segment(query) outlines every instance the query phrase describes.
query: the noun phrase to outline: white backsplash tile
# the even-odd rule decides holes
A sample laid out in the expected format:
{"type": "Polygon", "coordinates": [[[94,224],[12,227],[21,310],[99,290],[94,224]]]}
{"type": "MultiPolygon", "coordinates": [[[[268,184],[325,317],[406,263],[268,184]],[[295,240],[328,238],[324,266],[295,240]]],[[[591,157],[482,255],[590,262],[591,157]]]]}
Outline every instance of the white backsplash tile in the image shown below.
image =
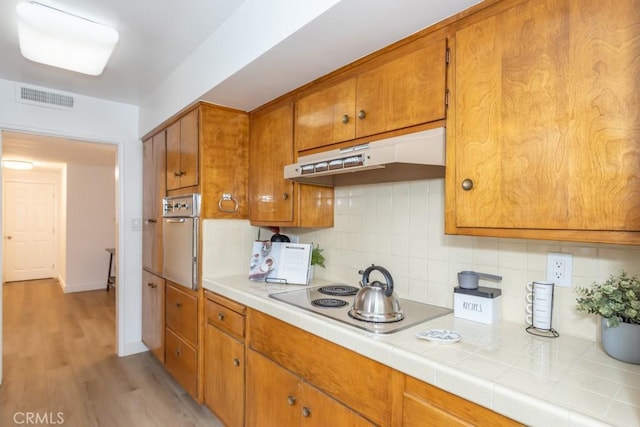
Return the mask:
{"type": "Polygon", "coordinates": [[[299,232],[302,241],[319,242],[327,258],[327,269],[315,274],[322,278],[356,284],[359,278],[357,271],[372,263],[383,265],[393,274],[399,296],[453,308],[453,289],[457,284],[457,271],[474,270],[503,275],[502,282],[481,281],[481,285],[500,288],[504,294],[502,319],[525,325],[526,283],[533,280],[546,280],[547,252],[565,252],[574,254],[573,288],[556,288],[552,325],[559,333],[596,340],[598,325],[594,316],[585,316],[575,310],[575,286],[586,286],[624,268],[630,273],[639,273],[640,247],[562,242],[463,236],[444,235],[444,179],[343,187],[336,188],[336,199],[341,201],[336,210],[336,228],[299,232]],[[356,206],[349,210],[343,206],[356,206]]]}

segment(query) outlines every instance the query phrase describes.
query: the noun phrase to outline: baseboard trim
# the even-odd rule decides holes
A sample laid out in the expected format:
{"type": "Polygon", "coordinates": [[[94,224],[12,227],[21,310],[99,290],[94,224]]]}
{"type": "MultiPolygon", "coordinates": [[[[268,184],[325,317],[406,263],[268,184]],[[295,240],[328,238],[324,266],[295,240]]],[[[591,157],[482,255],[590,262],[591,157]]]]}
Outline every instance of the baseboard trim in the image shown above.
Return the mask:
{"type": "Polygon", "coordinates": [[[106,290],[106,284],[107,283],[103,282],[83,283],[71,285],[65,283],[60,280],[60,285],[64,293],[69,293],[89,291],[98,290],[106,290]]]}
{"type": "Polygon", "coordinates": [[[141,341],[125,343],[123,347],[118,349],[118,356],[122,357],[140,353],[148,351],[148,349],[145,344],[141,341]]]}

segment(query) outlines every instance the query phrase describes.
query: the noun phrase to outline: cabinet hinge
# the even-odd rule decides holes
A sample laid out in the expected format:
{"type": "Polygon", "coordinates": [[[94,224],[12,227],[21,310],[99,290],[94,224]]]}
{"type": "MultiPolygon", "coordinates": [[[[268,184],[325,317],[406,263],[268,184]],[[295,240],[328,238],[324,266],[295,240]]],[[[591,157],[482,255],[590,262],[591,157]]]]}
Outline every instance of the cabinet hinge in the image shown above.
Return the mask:
{"type": "Polygon", "coordinates": [[[447,108],[448,110],[449,105],[450,91],[447,89],[445,92],[445,108],[447,108]]]}
{"type": "Polygon", "coordinates": [[[447,66],[449,66],[450,62],[450,48],[447,47],[445,55],[445,61],[447,66]]]}

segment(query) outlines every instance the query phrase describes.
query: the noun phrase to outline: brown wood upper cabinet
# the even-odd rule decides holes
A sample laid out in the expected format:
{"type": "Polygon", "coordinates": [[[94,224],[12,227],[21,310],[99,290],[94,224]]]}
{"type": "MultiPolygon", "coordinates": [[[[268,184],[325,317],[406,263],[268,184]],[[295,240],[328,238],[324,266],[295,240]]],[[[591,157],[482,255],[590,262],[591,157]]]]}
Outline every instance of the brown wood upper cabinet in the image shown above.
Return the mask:
{"type": "Polygon", "coordinates": [[[446,72],[447,40],[422,38],[390,51],[362,65],[356,75],[302,95],[296,103],[295,146],[297,152],[434,121],[445,119],[446,72]]]}
{"type": "Polygon", "coordinates": [[[167,194],[172,195],[196,192],[202,195],[201,217],[221,219],[246,219],[248,215],[247,193],[248,189],[248,156],[249,118],[246,112],[201,102],[189,108],[187,112],[169,120],[166,126],[166,168],[167,194]]]}
{"type": "Polygon", "coordinates": [[[637,1],[610,1],[536,0],[496,4],[469,18],[455,36],[455,91],[447,138],[446,229],[447,233],[559,240],[640,244],[640,97],[638,89],[640,38],[640,16],[637,1]]]}
{"type": "Polygon", "coordinates": [[[144,141],[143,146],[143,260],[143,268],[158,275],[162,274],[162,199],[166,194],[165,164],[166,160],[166,133],[164,130],[144,141]]]}
{"type": "Polygon", "coordinates": [[[251,131],[249,149],[249,216],[251,223],[258,226],[263,225],[302,227],[333,227],[333,188],[299,184],[283,178],[283,169],[286,164],[292,163],[294,158],[293,145],[293,104],[290,99],[256,112],[251,112],[251,131]]]}
{"type": "Polygon", "coordinates": [[[173,190],[185,187],[198,185],[198,109],[194,109],[169,126],[167,129],[167,190],[173,190]]]}

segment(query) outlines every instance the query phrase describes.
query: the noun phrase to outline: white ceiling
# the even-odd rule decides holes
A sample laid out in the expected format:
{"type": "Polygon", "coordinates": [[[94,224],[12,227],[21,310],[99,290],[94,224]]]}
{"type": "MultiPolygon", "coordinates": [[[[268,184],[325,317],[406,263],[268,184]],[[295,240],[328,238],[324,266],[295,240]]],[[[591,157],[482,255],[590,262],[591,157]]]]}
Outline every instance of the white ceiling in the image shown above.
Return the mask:
{"type": "MultiPolygon", "coordinates": [[[[41,3],[117,28],[120,40],[102,76],[91,77],[31,62],[21,56],[18,45],[15,7],[21,0],[0,0],[0,79],[12,80],[52,89],[138,105],[156,88],[230,16],[243,4],[243,0],[37,0],[41,3]]],[[[335,6],[233,75],[203,95],[202,99],[248,111],[290,90],[460,11],[482,0],[339,0],[335,6]]],[[[9,148],[20,146],[23,152],[28,149],[25,137],[13,142],[14,134],[5,134],[3,138],[3,155],[9,148]]],[[[33,153],[47,151],[34,148],[33,153]]]]}

